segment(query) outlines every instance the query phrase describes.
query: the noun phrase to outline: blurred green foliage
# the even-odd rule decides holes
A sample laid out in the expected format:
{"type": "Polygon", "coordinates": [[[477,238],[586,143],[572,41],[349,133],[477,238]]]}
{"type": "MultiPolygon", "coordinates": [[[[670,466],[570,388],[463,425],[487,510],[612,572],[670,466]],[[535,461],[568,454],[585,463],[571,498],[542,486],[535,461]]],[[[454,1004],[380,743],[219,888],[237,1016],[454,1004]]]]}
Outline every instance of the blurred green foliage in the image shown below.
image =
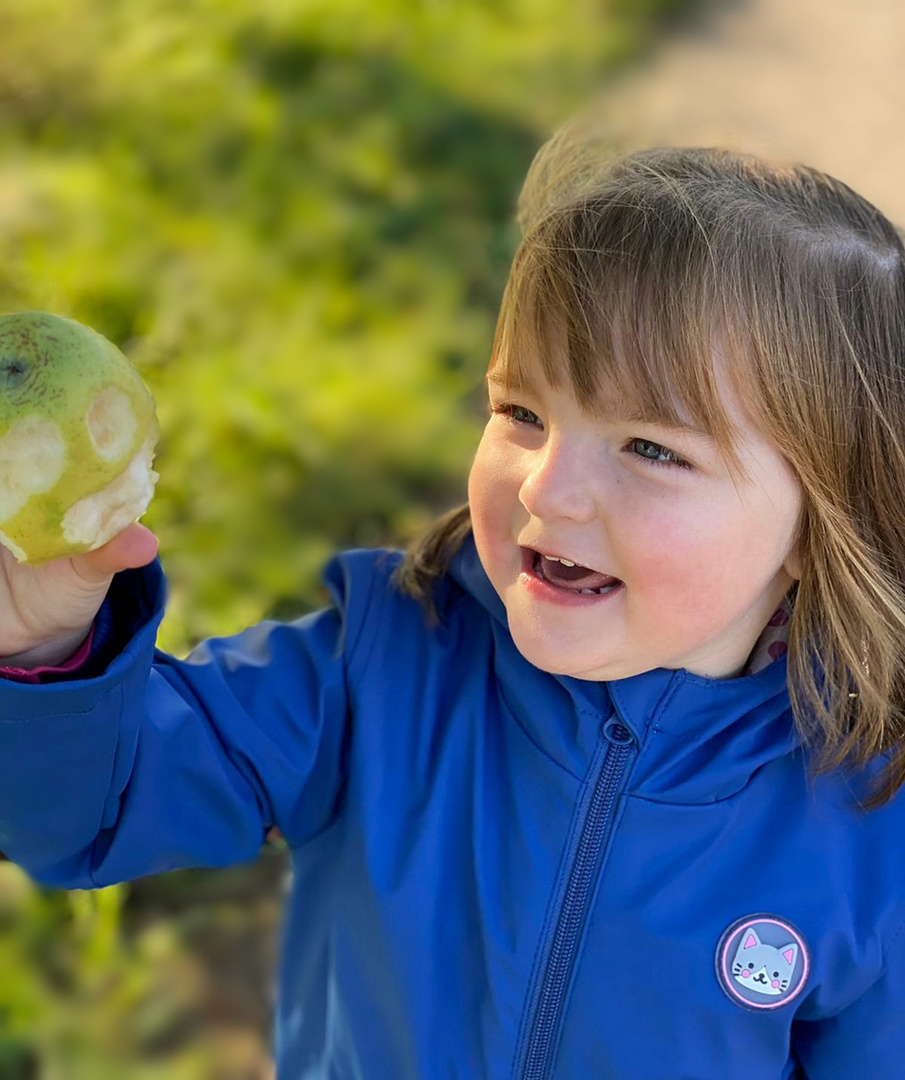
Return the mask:
{"type": "MultiPolygon", "coordinates": [[[[484,418],[479,387],[515,236],[511,213],[524,172],[543,138],[609,76],[647,49],[665,23],[690,8],[687,0],[165,0],[0,0],[0,311],[43,309],[73,316],[103,332],[127,351],[157,398],[162,430],[156,464],[161,478],[146,521],[158,533],[171,593],[160,644],[181,653],[206,634],[231,632],[268,614],[288,618],[320,602],[319,572],[327,557],[340,546],[406,543],[438,512],[464,499],[465,478],[484,418]]],[[[143,894],[140,885],[71,896],[33,888],[14,868],[0,866],[0,1080],[217,1077],[256,1080],[252,1065],[231,1073],[198,1058],[190,1038],[174,1058],[180,992],[194,984],[171,923],[130,930],[123,910],[143,894]]]]}
{"type": "Polygon", "coordinates": [[[318,602],[319,568],[337,546],[403,543],[462,494],[482,415],[473,396],[488,354],[495,314],[515,240],[511,209],[525,169],[545,134],[600,81],[649,41],[659,15],[674,13],[677,0],[467,0],[266,0],[259,2],[140,0],[0,0],[0,311],[40,307],[92,324],[126,350],[156,395],[163,429],[156,462],[161,479],[146,522],[158,532],[172,593],[160,643],[179,652],[210,633],[232,631],[269,613],[286,617],[318,602]]]}
{"type": "Polygon", "coordinates": [[[273,968],[283,862],[277,850],[268,850],[253,868],[239,867],[216,874],[199,871],[170,876],[181,884],[175,894],[164,877],[146,880],[137,891],[125,884],[92,892],[39,889],[12,863],[0,863],[0,1076],[7,1080],[260,1080],[269,1076],[270,976],[273,968]]]}

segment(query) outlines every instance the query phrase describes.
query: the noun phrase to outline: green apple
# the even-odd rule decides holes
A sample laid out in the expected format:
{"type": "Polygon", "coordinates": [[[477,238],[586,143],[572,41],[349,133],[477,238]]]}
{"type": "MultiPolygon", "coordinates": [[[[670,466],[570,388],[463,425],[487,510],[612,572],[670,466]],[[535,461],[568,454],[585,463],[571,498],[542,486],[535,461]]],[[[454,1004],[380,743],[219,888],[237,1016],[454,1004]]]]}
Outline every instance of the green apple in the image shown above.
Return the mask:
{"type": "Polygon", "coordinates": [[[151,467],[158,431],[154,400],[134,367],[110,341],[81,323],[49,313],[28,311],[0,316],[0,540],[20,562],[34,565],[100,547],[147,510],[158,477],[151,467]]]}

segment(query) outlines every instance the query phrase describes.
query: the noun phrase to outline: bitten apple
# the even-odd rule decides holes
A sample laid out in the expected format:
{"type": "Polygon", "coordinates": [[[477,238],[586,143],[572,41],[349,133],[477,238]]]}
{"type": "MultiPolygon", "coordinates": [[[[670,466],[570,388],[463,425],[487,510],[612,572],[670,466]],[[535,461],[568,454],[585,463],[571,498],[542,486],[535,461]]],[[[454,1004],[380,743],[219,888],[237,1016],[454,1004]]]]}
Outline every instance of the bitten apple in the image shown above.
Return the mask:
{"type": "Polygon", "coordinates": [[[0,542],[12,551],[18,561],[34,565],[99,547],[144,513],[151,500],[158,476],[151,467],[159,431],[154,400],[134,367],[116,347],[99,333],[76,321],[52,314],[28,311],[0,316],[0,542]]]}

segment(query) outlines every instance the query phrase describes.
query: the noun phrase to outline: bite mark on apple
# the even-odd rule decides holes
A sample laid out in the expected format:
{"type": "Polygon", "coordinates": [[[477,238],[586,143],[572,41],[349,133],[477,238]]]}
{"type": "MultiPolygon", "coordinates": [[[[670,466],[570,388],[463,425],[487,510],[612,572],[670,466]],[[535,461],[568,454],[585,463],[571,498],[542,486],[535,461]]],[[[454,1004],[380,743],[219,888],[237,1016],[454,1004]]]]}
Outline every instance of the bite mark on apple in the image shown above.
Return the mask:
{"type": "Polygon", "coordinates": [[[50,490],[62,475],[67,455],[65,440],[59,425],[45,418],[32,414],[14,421],[0,440],[0,522],[6,521],[20,510],[33,495],[50,490]]]}
{"type": "Polygon", "coordinates": [[[98,392],[91,401],[85,417],[86,426],[93,446],[98,455],[106,461],[113,461],[127,453],[134,443],[138,422],[132,402],[128,394],[116,386],[108,385],[98,392]]]}

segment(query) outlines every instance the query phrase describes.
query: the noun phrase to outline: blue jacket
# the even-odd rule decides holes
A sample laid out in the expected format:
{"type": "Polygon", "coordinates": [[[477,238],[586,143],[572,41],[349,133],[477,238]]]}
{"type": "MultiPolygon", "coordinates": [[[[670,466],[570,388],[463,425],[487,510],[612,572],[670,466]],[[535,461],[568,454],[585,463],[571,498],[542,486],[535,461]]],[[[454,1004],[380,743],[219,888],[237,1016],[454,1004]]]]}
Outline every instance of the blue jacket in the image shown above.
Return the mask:
{"type": "Polygon", "coordinates": [[[905,1077],[905,817],[902,798],[869,815],[855,809],[855,787],[838,775],[810,781],[791,719],[781,659],[754,676],[718,681],[663,669],[608,684],[551,676],[527,664],[510,641],[503,609],[468,542],[440,591],[441,626],[428,630],[419,606],[390,586],[399,554],[354,550],[331,561],[325,575],[335,605],[291,624],[267,622],[228,639],[210,640],[181,661],[153,650],[165,592],[159,564],[116,576],[106,612],[121,649],[97,676],[37,686],[0,681],[0,847],[43,883],[80,889],[189,865],[216,866],[254,858],[270,825],[279,826],[291,847],[293,872],[279,987],[276,1046],[279,1080],[540,1080],[776,1080],[792,1077],[874,1080],[905,1077]]]}

